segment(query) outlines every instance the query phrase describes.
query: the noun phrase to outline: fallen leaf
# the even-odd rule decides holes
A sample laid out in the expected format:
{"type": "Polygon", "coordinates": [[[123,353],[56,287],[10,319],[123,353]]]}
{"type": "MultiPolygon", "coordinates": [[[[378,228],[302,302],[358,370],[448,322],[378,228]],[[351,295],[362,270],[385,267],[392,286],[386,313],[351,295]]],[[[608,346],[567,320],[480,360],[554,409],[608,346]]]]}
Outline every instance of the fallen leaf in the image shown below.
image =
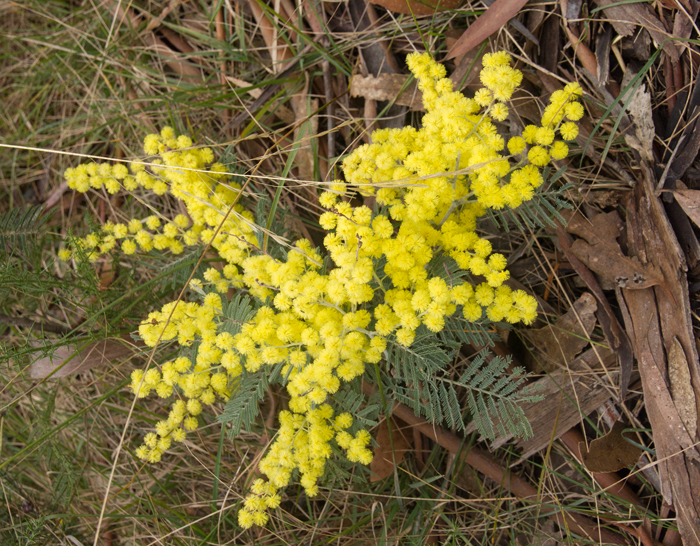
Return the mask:
{"type": "Polygon", "coordinates": [[[226,75],[225,78],[228,82],[238,87],[245,88],[245,92],[251,96],[256,99],[262,95],[263,91],[259,88],[253,88],[251,83],[241,79],[226,75]]]}
{"type": "Polygon", "coordinates": [[[595,57],[597,64],[597,71],[596,75],[599,85],[603,86],[608,82],[609,74],[609,62],[612,43],[613,31],[612,25],[604,24],[604,31],[598,35],[595,51],[595,57]]]}
{"type": "MultiPolygon", "coordinates": [[[[616,316],[611,307],[605,294],[596,277],[591,271],[572,251],[573,239],[570,234],[566,232],[560,223],[557,227],[557,237],[563,251],[572,266],[595,296],[600,306],[598,317],[599,322],[610,347],[619,355],[621,372],[620,379],[620,400],[624,402],[633,366],[633,357],[630,339],[619,323],[616,316]]],[[[571,224],[574,216],[569,215],[571,224]]],[[[615,291],[620,292],[619,288],[615,291]]]]}
{"type": "Polygon", "coordinates": [[[412,446],[412,442],[410,438],[410,429],[404,422],[397,418],[391,417],[391,434],[390,436],[388,420],[383,420],[379,425],[377,435],[375,439],[378,445],[374,449],[374,456],[370,466],[371,470],[374,474],[371,478],[372,482],[379,481],[393,474],[396,465],[400,464],[407,452],[411,450],[412,446]]]}
{"type": "Polygon", "coordinates": [[[623,422],[617,421],[610,432],[604,436],[592,441],[588,449],[584,441],[579,444],[579,448],[584,464],[588,470],[595,473],[614,472],[630,466],[637,462],[642,452],[641,448],[626,440],[622,433],[627,427],[623,422]]]}
{"type": "Polygon", "coordinates": [[[683,210],[693,222],[696,226],[700,226],[700,190],[677,190],[672,193],[676,200],[683,210]]]}
{"type": "Polygon", "coordinates": [[[675,45],[667,39],[668,35],[663,23],[656,15],[653,9],[647,3],[621,4],[616,0],[595,0],[596,4],[603,9],[607,20],[611,22],[617,33],[621,36],[631,36],[635,31],[637,25],[647,30],[657,44],[662,44],[664,51],[675,65],[678,61],[679,55],[675,45]]]}
{"type": "Polygon", "coordinates": [[[526,4],[527,0],[496,0],[488,9],[471,24],[460,38],[449,50],[445,59],[451,59],[468,52],[482,42],[492,34],[505,26],[507,22],[519,12],[522,7],[526,4]]]}
{"type": "Polygon", "coordinates": [[[645,62],[649,59],[651,52],[651,38],[648,32],[644,29],[640,29],[640,31],[633,36],[622,37],[622,54],[623,58],[631,58],[645,62]]]}
{"type": "Polygon", "coordinates": [[[694,348],[692,310],[688,292],[688,278],[684,253],[674,233],[662,203],[656,192],[658,180],[653,167],[642,161],[638,163],[637,183],[624,205],[627,217],[628,249],[629,254],[652,263],[663,272],[665,283],[662,289],[629,290],[621,289],[619,298],[623,299],[629,311],[631,336],[643,388],[645,412],[652,429],[662,495],[665,502],[679,508],[676,521],[685,544],[697,544],[697,533],[700,510],[698,506],[698,492],[700,488],[700,475],[697,462],[700,458],[695,439],[690,437],[673,401],[668,384],[666,349],[670,348],[673,338],[678,337],[690,364],[696,401],[700,395],[697,378],[698,355],[694,348]]]}
{"type": "Polygon", "coordinates": [[[401,74],[380,74],[376,76],[363,76],[358,74],[352,77],[350,88],[350,95],[353,97],[360,97],[371,100],[384,101],[390,101],[394,100],[396,104],[410,107],[413,109],[422,109],[422,94],[418,89],[415,81],[407,85],[406,83],[408,76],[401,74]]]}
{"type": "Polygon", "coordinates": [[[671,395],[675,406],[692,440],[696,437],[697,429],[697,414],[695,394],[692,385],[691,377],[688,362],[681,343],[675,336],[668,352],[668,367],[671,395]]]}
{"type": "Polygon", "coordinates": [[[582,238],[575,241],[571,247],[572,252],[589,268],[596,273],[603,279],[622,288],[641,289],[663,284],[664,278],[660,270],[651,263],[642,264],[638,258],[624,255],[616,239],[621,235],[621,220],[615,211],[605,214],[600,214],[587,221],[580,213],[569,214],[566,230],[582,238]]]}
{"type": "Polygon", "coordinates": [[[540,329],[527,331],[526,335],[542,358],[532,359],[543,369],[550,372],[568,365],[589,343],[589,337],[595,327],[597,306],[595,298],[590,293],[584,293],[573,305],[568,311],[557,320],[555,325],[549,325],[540,329]]]}
{"type": "Polygon", "coordinates": [[[564,29],[577,57],[585,69],[589,72],[591,76],[595,78],[599,71],[598,63],[594,54],[582,39],[578,36],[579,35],[566,24],[565,23],[564,29]]]}
{"type": "Polygon", "coordinates": [[[318,99],[311,99],[305,89],[304,92],[293,95],[291,100],[296,118],[295,140],[292,150],[296,152],[295,162],[299,169],[299,177],[303,180],[314,180],[314,171],[316,159],[314,152],[318,131],[318,116],[311,114],[318,109],[319,103],[318,99]]]}
{"type": "Polygon", "coordinates": [[[457,9],[464,2],[461,0],[440,0],[433,2],[422,0],[370,0],[371,4],[379,5],[393,12],[409,15],[431,15],[438,11],[457,9]]]}
{"type": "Polygon", "coordinates": [[[70,344],[58,347],[52,355],[40,358],[30,364],[30,379],[39,380],[47,378],[56,379],[69,375],[87,371],[92,368],[106,364],[135,352],[134,347],[123,341],[118,341],[114,339],[105,339],[88,345],[78,352],[79,346],[70,344]]]}
{"type": "Polygon", "coordinates": [[[653,165],[653,142],[655,135],[655,129],[652,117],[652,109],[650,93],[646,92],[645,86],[641,85],[637,90],[628,105],[628,111],[634,121],[635,135],[625,134],[626,141],[630,146],[638,151],[643,159],[653,165]]]}

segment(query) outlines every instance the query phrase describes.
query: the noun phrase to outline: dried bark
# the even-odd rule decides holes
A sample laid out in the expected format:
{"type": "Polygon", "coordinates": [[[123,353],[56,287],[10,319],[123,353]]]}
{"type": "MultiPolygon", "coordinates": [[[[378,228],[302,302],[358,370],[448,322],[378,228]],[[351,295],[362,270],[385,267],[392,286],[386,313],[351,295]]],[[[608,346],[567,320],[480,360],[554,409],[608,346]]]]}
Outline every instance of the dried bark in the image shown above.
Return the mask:
{"type": "Polygon", "coordinates": [[[691,322],[685,259],[659,199],[654,191],[655,180],[647,163],[641,163],[642,176],[627,204],[627,220],[628,244],[630,255],[662,272],[664,281],[661,285],[640,289],[623,288],[617,292],[620,304],[629,311],[625,317],[627,329],[630,333],[643,385],[645,406],[652,428],[659,466],[664,500],[675,507],[679,529],[687,544],[700,544],[700,498],[696,495],[700,488],[700,452],[696,449],[697,436],[688,431],[681,416],[679,409],[688,415],[688,398],[671,392],[667,356],[676,343],[680,343],[689,365],[690,382],[695,395],[694,410],[697,416],[700,387],[700,370],[691,322]]]}

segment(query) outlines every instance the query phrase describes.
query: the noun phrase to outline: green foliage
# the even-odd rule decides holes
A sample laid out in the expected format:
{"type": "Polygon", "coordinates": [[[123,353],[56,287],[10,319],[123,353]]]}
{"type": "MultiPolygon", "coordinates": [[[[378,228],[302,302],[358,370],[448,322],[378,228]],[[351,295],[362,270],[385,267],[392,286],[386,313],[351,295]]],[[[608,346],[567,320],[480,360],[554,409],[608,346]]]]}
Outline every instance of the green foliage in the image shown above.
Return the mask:
{"type": "Polygon", "coordinates": [[[482,351],[471,363],[467,369],[456,382],[441,380],[452,385],[467,388],[467,400],[474,424],[479,432],[487,439],[494,439],[496,434],[503,435],[509,434],[526,438],[533,434],[530,425],[520,406],[523,403],[541,400],[532,388],[521,389],[527,377],[526,371],[520,367],[514,368],[509,374],[507,369],[510,365],[511,357],[503,358],[497,355],[488,361],[488,351],[482,351]]]}
{"type": "Polygon", "coordinates": [[[249,321],[255,312],[257,308],[255,301],[247,296],[243,296],[237,293],[228,304],[223,312],[225,325],[221,330],[235,335],[241,331],[242,325],[249,321]]]}
{"type": "Polygon", "coordinates": [[[331,401],[333,406],[337,408],[336,415],[347,411],[353,418],[355,427],[370,429],[378,424],[378,416],[381,409],[379,395],[375,394],[368,398],[363,395],[359,390],[357,382],[353,382],[336,393],[331,401]]]}
{"type": "Polygon", "coordinates": [[[244,370],[237,380],[230,399],[227,404],[223,413],[217,417],[218,422],[230,425],[228,433],[229,438],[233,439],[239,434],[242,428],[250,428],[259,414],[259,403],[264,397],[265,392],[269,386],[268,370],[259,370],[254,373],[249,373],[244,370]]]}
{"type": "Polygon", "coordinates": [[[447,423],[460,429],[464,428],[462,412],[453,389],[451,393],[446,391],[437,380],[440,373],[447,368],[454,358],[457,348],[453,346],[448,348],[433,334],[423,334],[409,347],[405,347],[393,342],[387,349],[387,360],[392,366],[393,375],[400,381],[393,381],[393,394],[396,399],[410,407],[416,414],[436,423],[447,423]]]}
{"type": "MultiPolygon", "coordinates": [[[[217,417],[218,422],[231,425],[228,433],[230,438],[237,436],[243,427],[248,428],[253,424],[259,413],[259,403],[264,397],[265,391],[269,388],[269,383],[273,378],[273,374],[268,374],[267,370],[259,370],[254,373],[249,373],[244,370],[232,387],[232,394],[222,414],[217,417]]],[[[243,324],[251,319],[255,311],[255,305],[249,297],[238,294],[229,302],[224,311],[224,325],[223,330],[233,335],[239,333],[243,324]]]]}
{"type": "Polygon", "coordinates": [[[518,230],[524,230],[526,226],[530,228],[541,228],[556,227],[556,222],[566,223],[559,210],[574,208],[565,195],[573,189],[573,184],[564,184],[556,189],[555,184],[567,169],[563,167],[550,176],[550,168],[546,167],[543,172],[543,177],[547,182],[537,190],[532,200],[522,203],[517,209],[507,209],[496,211],[488,210],[487,213],[499,229],[509,231],[509,225],[513,224],[518,230]]]}
{"type": "Polygon", "coordinates": [[[0,214],[0,255],[7,253],[12,253],[15,247],[26,253],[30,249],[32,244],[36,244],[38,237],[43,231],[48,217],[44,214],[44,207],[41,205],[29,207],[24,209],[18,208],[11,209],[7,212],[0,214]]]}
{"type": "MultiPolygon", "coordinates": [[[[463,344],[478,346],[493,346],[495,340],[498,336],[493,328],[494,324],[485,319],[472,322],[467,321],[459,311],[452,316],[445,319],[445,328],[437,334],[443,342],[448,345],[463,344]]],[[[512,325],[505,323],[498,323],[498,326],[509,331],[512,325]]]]}
{"type": "MultiPolygon", "coordinates": [[[[162,274],[165,274],[163,286],[167,287],[171,290],[180,290],[189,278],[203,251],[199,246],[192,249],[188,249],[174,260],[156,251],[151,251],[148,256],[148,260],[141,260],[142,264],[162,274]]],[[[197,268],[194,276],[200,279],[207,267],[206,261],[202,260],[197,268]]]]}
{"type": "Polygon", "coordinates": [[[445,370],[453,361],[459,347],[457,342],[446,340],[441,342],[439,337],[432,334],[423,334],[408,348],[392,342],[387,351],[387,361],[391,364],[393,375],[391,389],[395,398],[408,406],[418,415],[429,421],[460,430],[465,430],[465,422],[458,388],[466,390],[466,397],[473,422],[480,434],[488,439],[494,439],[497,433],[503,435],[507,433],[520,437],[528,437],[531,433],[531,428],[519,404],[536,400],[536,396],[530,391],[521,389],[526,378],[525,370],[517,368],[510,373],[506,372],[511,360],[495,356],[487,361],[488,351],[482,351],[471,363],[465,372],[455,382],[445,377],[445,370]]]}

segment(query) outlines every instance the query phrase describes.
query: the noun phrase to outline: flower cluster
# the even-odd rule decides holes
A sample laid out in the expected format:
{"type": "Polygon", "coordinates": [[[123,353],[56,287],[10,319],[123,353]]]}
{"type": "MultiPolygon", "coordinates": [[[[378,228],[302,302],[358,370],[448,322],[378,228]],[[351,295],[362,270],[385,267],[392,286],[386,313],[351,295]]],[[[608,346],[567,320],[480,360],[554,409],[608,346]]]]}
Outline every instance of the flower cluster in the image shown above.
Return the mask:
{"type": "Polygon", "coordinates": [[[196,148],[188,137],[176,135],[170,127],[146,138],[144,152],[159,157],[147,163],[114,166],[91,164],[66,171],[69,186],[79,191],[105,187],[109,192],[140,187],[161,194],[167,191],[183,203],[187,212],[162,226],[159,217],[102,226],[102,231],[77,241],[76,246],[92,260],[120,245],[123,253],[168,249],[177,255],[186,245],[211,244],[223,262],[221,269],[212,268],[191,283],[192,293],[203,296],[202,302],[172,302],[147,317],[138,330],[147,346],[174,340],[184,348],[199,342],[195,360],[181,356],[154,369],[132,373],[132,390],[140,398],[154,391],[159,397],[182,396],[137,451],[137,456],[155,463],[169,447],[195,428],[202,406],[232,397],[241,374],[280,364],[287,383],[290,409],[279,414],[280,430],[259,468],[268,480],[256,480],[238,516],[242,527],[266,524],[268,509],[280,505],[280,491],[298,475],[308,495],[315,495],[334,441],[350,460],[367,464],[371,459],[369,432],[354,429],[353,418],[345,412],[335,416],[331,401],[342,385],[364,374],[366,364],[379,364],[390,342],[410,347],[420,326],[437,333],[445,327],[445,319],[458,313],[468,321],[487,320],[530,323],[536,316],[536,300],[522,290],[512,290],[504,283],[509,277],[504,256],[493,252],[490,242],[476,233],[477,219],[489,209],[513,208],[530,199],[543,181],[539,167],[567,153],[566,144],[555,140],[556,132],[565,140],[575,139],[582,108],[576,99],[582,92],[576,85],[554,94],[539,127],[527,126],[522,137],[512,137],[506,144],[494,123],[509,116],[506,103],[523,78],[503,52],[484,56],[483,87],[472,100],[453,90],[444,68],[426,55],[410,54],[407,64],[418,80],[426,109],[421,128],[375,130],[372,144],[359,147],[342,163],[346,182],[336,181],[319,197],[324,210],[319,223],[328,232],[323,243],[335,267],[324,274],[321,256],[307,239],[298,241],[280,261],[258,246],[251,214],[236,203],[240,187],[227,182],[225,169],[214,161],[210,148],[196,148]],[[252,319],[234,329],[227,320],[221,295],[231,288],[245,290],[261,302],[252,319]],[[432,259],[442,256],[469,274],[458,278],[429,272],[432,259]],[[379,211],[349,204],[349,191],[376,196],[379,211]]]}
{"type": "MultiPolygon", "coordinates": [[[[122,188],[131,192],[140,187],[160,195],[170,193],[186,205],[187,215],[181,214],[164,224],[156,214],[143,220],[133,219],[127,223],[105,223],[100,232],[91,234],[74,242],[74,251],[78,250],[94,261],[120,244],[121,250],[126,254],[132,254],[139,249],[146,252],[154,249],[160,251],[170,250],[174,254],[180,254],[186,246],[210,242],[223,216],[238,196],[239,185],[228,181],[228,173],[222,164],[213,162],[214,156],[211,148],[193,148],[191,139],[185,135],[177,136],[172,128],[166,127],[157,135],[147,135],[143,151],[147,154],[160,156],[148,162],[131,162],[129,166],[91,163],[66,170],[64,174],[69,187],[80,192],[103,188],[112,194],[122,188]]],[[[238,204],[229,215],[230,219],[220,230],[221,234],[212,244],[226,260],[234,254],[232,262],[242,257],[249,242],[255,241],[253,230],[253,215],[238,204]]],[[[65,249],[61,255],[61,259],[69,259],[72,251],[65,249]]]]}

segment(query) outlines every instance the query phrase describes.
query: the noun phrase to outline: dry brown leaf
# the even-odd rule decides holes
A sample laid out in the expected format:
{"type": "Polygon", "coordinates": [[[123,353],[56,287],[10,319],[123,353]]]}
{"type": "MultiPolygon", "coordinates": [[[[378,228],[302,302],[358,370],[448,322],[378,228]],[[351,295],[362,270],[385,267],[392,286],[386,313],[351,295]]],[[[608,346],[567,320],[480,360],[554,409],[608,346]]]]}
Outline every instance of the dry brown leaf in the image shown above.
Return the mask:
{"type": "Polygon", "coordinates": [[[62,346],[55,350],[53,355],[40,358],[30,364],[30,379],[39,380],[47,378],[56,379],[69,375],[84,372],[94,367],[107,364],[134,352],[134,348],[123,341],[119,341],[112,339],[106,339],[88,345],[76,354],[79,349],[78,345],[68,345],[62,346]]]}
{"type": "Polygon", "coordinates": [[[603,279],[622,288],[641,289],[663,284],[664,278],[660,270],[654,265],[649,263],[643,265],[637,257],[629,257],[624,255],[616,239],[620,236],[622,224],[616,211],[605,214],[599,214],[589,221],[577,213],[569,215],[567,231],[583,238],[575,241],[571,247],[574,254],[589,268],[596,273],[603,279]]]}
{"type": "Polygon", "coordinates": [[[409,427],[401,420],[391,416],[391,436],[389,432],[389,425],[386,419],[379,424],[377,435],[375,439],[378,444],[374,449],[374,456],[370,466],[371,470],[374,474],[371,478],[372,483],[381,480],[393,474],[395,466],[399,464],[403,459],[408,451],[412,450],[412,441],[409,427]]]}
{"type": "Polygon", "coordinates": [[[417,88],[416,82],[412,82],[403,89],[406,83],[408,76],[401,74],[380,74],[376,76],[363,76],[358,74],[352,77],[350,88],[350,95],[353,97],[360,97],[371,100],[384,101],[390,101],[395,99],[395,104],[411,107],[413,109],[422,109],[422,94],[417,88]]]}
{"type": "Polygon", "coordinates": [[[628,105],[628,112],[633,117],[635,130],[635,135],[625,134],[626,143],[638,151],[643,159],[653,164],[653,142],[655,135],[655,129],[652,117],[652,109],[650,93],[646,92],[645,86],[641,85],[637,90],[628,105]]]}
{"type": "Polygon", "coordinates": [[[622,421],[617,421],[610,432],[604,436],[592,441],[588,449],[585,442],[579,443],[579,448],[584,464],[589,471],[596,473],[614,472],[630,466],[636,463],[641,455],[642,449],[626,440],[622,433],[627,427],[622,421]]]}
{"type": "Polygon", "coordinates": [[[595,327],[597,306],[595,298],[590,293],[584,293],[574,304],[572,308],[559,318],[555,325],[549,325],[540,329],[527,331],[527,336],[537,350],[541,354],[541,358],[537,359],[542,369],[550,372],[563,367],[570,363],[589,343],[589,337],[595,327]]]}
{"type": "Polygon", "coordinates": [[[696,225],[700,226],[700,190],[689,190],[686,189],[682,190],[677,190],[673,192],[676,200],[683,209],[686,214],[696,225]]]}
{"type": "Polygon", "coordinates": [[[314,180],[314,174],[315,158],[313,150],[315,149],[314,142],[316,141],[318,132],[318,116],[311,113],[318,110],[319,104],[318,99],[310,99],[305,89],[305,92],[294,95],[291,100],[294,110],[297,126],[295,130],[295,142],[294,147],[298,149],[295,159],[295,163],[299,168],[299,177],[303,180],[309,181],[314,180]]]}
{"type": "Polygon", "coordinates": [[[641,160],[637,185],[625,204],[629,253],[654,264],[664,273],[664,287],[639,290],[622,289],[618,296],[629,310],[629,326],[642,382],[645,410],[652,429],[663,498],[666,503],[676,505],[678,528],[686,543],[696,545],[700,518],[700,466],[697,462],[700,458],[695,439],[691,438],[675,405],[668,385],[667,354],[675,337],[681,343],[689,365],[696,402],[699,397],[697,386],[700,382],[700,373],[693,329],[684,252],[673,231],[663,205],[656,193],[657,178],[652,167],[641,160]]]}
{"type": "Polygon", "coordinates": [[[569,26],[565,23],[564,28],[568,38],[571,43],[577,57],[585,69],[594,77],[596,77],[599,71],[598,64],[595,54],[590,49],[569,26]]]}
{"type": "Polygon", "coordinates": [[[381,6],[393,12],[409,15],[430,15],[438,11],[456,9],[461,6],[464,0],[438,0],[434,2],[423,0],[370,0],[371,3],[381,6]]]}
{"type": "Polygon", "coordinates": [[[675,336],[668,352],[668,368],[671,394],[673,401],[684,424],[691,438],[695,439],[697,431],[697,414],[695,393],[694,392],[688,362],[681,343],[675,336]]]}
{"type": "Polygon", "coordinates": [[[464,33],[450,49],[447,54],[446,59],[452,59],[468,52],[482,42],[492,34],[506,25],[508,21],[518,13],[522,7],[526,4],[527,0],[496,0],[489,8],[470,25],[464,33]]]}
{"type": "Polygon", "coordinates": [[[670,41],[663,23],[656,15],[653,9],[647,3],[622,4],[616,0],[595,0],[596,5],[604,9],[605,16],[611,23],[620,36],[629,36],[633,34],[637,25],[649,31],[656,44],[663,44],[664,51],[674,64],[678,61],[679,55],[675,45],[670,41]]]}
{"type": "Polygon", "coordinates": [[[249,88],[244,91],[255,99],[259,98],[263,91],[259,88],[252,88],[252,84],[244,80],[237,78],[231,76],[225,75],[225,79],[230,83],[238,87],[249,88]]]}

